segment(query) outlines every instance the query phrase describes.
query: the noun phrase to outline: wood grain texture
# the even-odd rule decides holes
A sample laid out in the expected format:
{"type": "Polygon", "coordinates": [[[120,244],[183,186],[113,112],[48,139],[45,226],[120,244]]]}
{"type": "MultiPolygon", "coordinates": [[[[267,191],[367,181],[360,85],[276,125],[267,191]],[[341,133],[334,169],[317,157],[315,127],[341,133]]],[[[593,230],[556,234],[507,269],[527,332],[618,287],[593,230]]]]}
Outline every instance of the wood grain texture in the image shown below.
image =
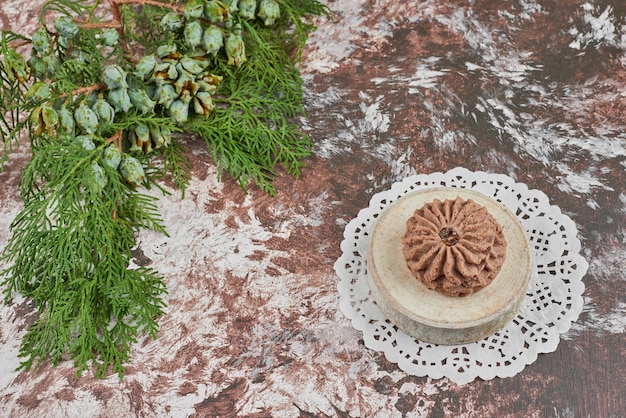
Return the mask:
{"type": "Polygon", "coordinates": [[[381,310],[392,322],[406,333],[422,341],[450,345],[463,344],[478,341],[498,331],[516,315],[526,294],[532,271],[532,264],[529,241],[523,228],[515,216],[499,203],[476,191],[452,188],[433,188],[408,194],[389,205],[377,219],[372,231],[367,257],[368,279],[371,291],[381,310]],[[402,252],[402,237],[406,230],[406,223],[416,210],[435,200],[453,200],[458,197],[464,200],[471,199],[490,213],[502,228],[507,244],[505,261],[499,273],[489,285],[478,291],[462,297],[449,296],[428,288],[416,279],[408,268],[402,252]]]}
{"type": "MultiPolygon", "coordinates": [[[[320,19],[305,52],[303,67],[308,117],[299,121],[316,146],[299,181],[281,174],[276,183],[278,197],[274,199],[254,189],[245,196],[235,182],[225,177],[221,181],[200,140],[185,138],[195,175],[184,201],[175,193],[158,201],[170,236],[140,233],[136,262],[156,268],[167,277],[168,305],[156,342],[146,338],[134,347],[124,380],[113,377],[98,381],[89,373],[77,380],[70,362],[27,373],[15,373],[17,347],[35,313],[28,301],[17,298],[0,308],[0,416],[75,417],[206,417],[229,416],[254,417],[620,417],[626,415],[626,274],[623,266],[626,253],[626,6],[622,0],[426,1],[338,0],[327,2],[335,14],[332,20],[320,19]],[[369,203],[370,196],[410,174],[446,171],[456,166],[506,174],[544,193],[576,223],[590,268],[584,280],[586,308],[554,353],[542,355],[516,377],[474,382],[460,387],[447,381],[408,376],[381,354],[366,349],[360,336],[340,313],[333,264],[339,255],[344,225],[369,203]]],[[[8,241],[10,223],[21,207],[18,190],[20,174],[29,157],[26,141],[0,176],[0,248],[8,241]]],[[[30,34],[43,0],[5,0],[0,3],[1,27],[30,34]]]]}

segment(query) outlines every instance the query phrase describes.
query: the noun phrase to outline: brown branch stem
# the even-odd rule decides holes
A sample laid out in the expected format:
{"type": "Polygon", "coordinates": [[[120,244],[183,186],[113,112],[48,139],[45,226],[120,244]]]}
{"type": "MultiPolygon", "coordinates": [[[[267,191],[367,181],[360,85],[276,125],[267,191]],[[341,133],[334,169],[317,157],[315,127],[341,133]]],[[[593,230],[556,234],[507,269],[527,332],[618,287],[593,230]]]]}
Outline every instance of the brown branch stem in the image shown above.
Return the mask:
{"type": "Polygon", "coordinates": [[[84,87],[79,88],[71,92],[62,94],[59,98],[63,98],[69,96],[74,96],[82,94],[88,94],[94,91],[100,90],[106,88],[106,84],[102,83],[98,83],[100,84],[96,84],[84,87]]]}
{"type": "Polygon", "coordinates": [[[118,130],[114,135],[109,138],[108,138],[106,142],[107,144],[114,143],[120,152],[122,151],[122,130],[118,130]]]}
{"type": "Polygon", "coordinates": [[[12,47],[16,49],[28,45],[32,43],[30,40],[16,40],[18,39],[11,41],[10,40],[9,45],[12,47]]]}
{"type": "Polygon", "coordinates": [[[86,29],[96,29],[100,28],[113,29],[117,29],[121,28],[121,22],[112,22],[90,23],[83,23],[77,22],[77,23],[81,28],[86,29]]]}
{"type": "Polygon", "coordinates": [[[130,56],[132,55],[129,48],[124,36],[124,30],[122,22],[122,18],[120,10],[118,0],[109,0],[109,5],[110,3],[111,10],[113,17],[113,22],[117,24],[116,28],[118,32],[121,45],[123,50],[130,56]]]}

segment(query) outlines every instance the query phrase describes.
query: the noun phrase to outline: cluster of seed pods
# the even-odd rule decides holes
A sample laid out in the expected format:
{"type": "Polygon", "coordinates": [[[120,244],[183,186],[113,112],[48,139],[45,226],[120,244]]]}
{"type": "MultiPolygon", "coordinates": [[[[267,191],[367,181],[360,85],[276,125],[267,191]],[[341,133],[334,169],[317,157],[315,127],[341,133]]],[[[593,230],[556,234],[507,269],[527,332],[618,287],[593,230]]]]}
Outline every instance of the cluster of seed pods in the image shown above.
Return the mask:
{"type": "Polygon", "coordinates": [[[137,64],[134,75],[141,80],[143,84],[148,86],[148,97],[144,101],[144,105],[152,107],[161,106],[176,124],[182,124],[188,121],[190,108],[194,113],[206,118],[214,107],[212,96],[223,77],[212,74],[207,69],[210,61],[204,55],[192,56],[180,54],[174,45],[164,45],[157,48],[156,54],[144,56],[137,64]]]}
{"type": "Polygon", "coordinates": [[[225,49],[228,59],[228,64],[239,66],[246,60],[245,51],[245,45],[242,38],[242,28],[236,21],[235,16],[245,20],[261,19],[266,26],[273,25],[280,17],[280,5],[274,0],[189,0],[185,6],[181,16],[173,12],[163,17],[162,23],[165,28],[175,32],[182,30],[185,43],[191,50],[203,49],[209,55],[215,56],[221,49],[225,49]]]}
{"type": "MultiPolygon", "coordinates": [[[[207,118],[214,107],[212,97],[223,78],[210,72],[217,54],[225,54],[228,65],[241,66],[247,59],[240,20],[260,19],[264,25],[273,25],[280,17],[280,8],[276,0],[188,0],[181,12],[172,11],[164,15],[160,22],[162,29],[178,37],[184,46],[181,51],[175,43],[160,45],[153,54],[146,55],[135,64],[130,64],[125,68],[117,64],[106,65],[101,73],[102,87],[93,91],[89,95],[60,100],[54,97],[50,82],[62,64],[59,51],[69,54],[66,58],[82,59],[80,48],[69,48],[81,35],[81,29],[71,17],[63,15],[54,20],[54,34],[42,26],[33,35],[31,56],[27,63],[28,71],[40,80],[32,85],[26,95],[27,100],[36,105],[30,115],[30,127],[36,135],[70,136],[86,150],[91,151],[104,142],[102,132],[109,132],[118,115],[127,113],[133,110],[140,114],[155,113],[169,116],[174,124],[181,125],[187,122],[192,114],[207,118]]],[[[107,178],[99,163],[107,164],[117,170],[125,181],[133,187],[139,186],[146,178],[141,162],[134,155],[169,146],[173,134],[167,126],[147,123],[124,128],[121,145],[112,143],[104,147],[102,157],[92,164],[97,184],[102,187],[106,186],[107,178]]],[[[101,46],[114,47],[120,41],[117,29],[104,29],[99,35],[101,46]]]]}
{"type": "Polygon", "coordinates": [[[265,25],[273,25],[280,16],[280,8],[276,0],[228,0],[224,1],[210,0],[190,0],[186,4],[181,14],[173,11],[163,16],[161,23],[164,30],[174,33],[181,37],[186,48],[185,53],[180,53],[174,45],[164,45],[158,48],[156,55],[144,57],[137,66],[137,73],[153,84],[155,100],[166,108],[175,123],[183,123],[187,121],[190,110],[206,117],[213,107],[211,97],[222,78],[207,71],[212,59],[223,51],[227,57],[229,65],[240,66],[246,61],[245,46],[242,35],[242,28],[235,17],[246,20],[261,19],[265,25]]]}

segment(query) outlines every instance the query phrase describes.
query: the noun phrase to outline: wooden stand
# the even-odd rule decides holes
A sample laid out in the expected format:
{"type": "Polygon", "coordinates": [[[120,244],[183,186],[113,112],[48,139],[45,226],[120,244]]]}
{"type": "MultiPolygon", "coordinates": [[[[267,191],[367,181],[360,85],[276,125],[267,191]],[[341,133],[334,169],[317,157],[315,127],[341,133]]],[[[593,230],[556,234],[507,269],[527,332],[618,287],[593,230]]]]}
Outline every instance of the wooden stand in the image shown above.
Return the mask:
{"type": "Polygon", "coordinates": [[[393,324],[409,335],[423,341],[438,344],[462,344],[478,341],[498,331],[516,315],[524,299],[531,277],[532,265],[529,242],[526,233],[516,217],[502,205],[490,198],[473,190],[458,188],[434,188],[411,193],[397,200],[383,211],[373,228],[367,256],[368,278],[374,299],[381,310],[393,324]],[[411,275],[403,256],[401,239],[406,229],[406,222],[413,214],[415,210],[434,200],[457,199],[473,199],[478,204],[484,206],[502,227],[507,243],[506,259],[499,273],[488,286],[468,296],[454,297],[444,295],[428,288],[411,275]]]}

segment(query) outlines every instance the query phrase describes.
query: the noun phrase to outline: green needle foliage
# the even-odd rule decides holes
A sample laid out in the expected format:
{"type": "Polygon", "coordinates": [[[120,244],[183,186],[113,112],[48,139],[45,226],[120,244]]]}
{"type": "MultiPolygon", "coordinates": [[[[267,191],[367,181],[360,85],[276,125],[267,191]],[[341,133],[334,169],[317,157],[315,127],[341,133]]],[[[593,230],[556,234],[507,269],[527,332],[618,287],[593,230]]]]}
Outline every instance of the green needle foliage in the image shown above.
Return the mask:
{"type": "Polygon", "coordinates": [[[73,358],[80,374],[90,363],[97,364],[97,376],[104,377],[109,366],[121,374],[131,345],[140,331],[155,336],[158,328],[155,318],[162,314],[164,305],[159,296],[166,292],[163,282],[152,270],[127,268],[131,257],[130,249],[134,246],[134,231],[140,228],[150,228],[160,231],[164,230],[152,198],[135,192],[124,184],[120,176],[108,165],[104,166],[108,184],[103,188],[98,185],[92,165],[102,150],[87,151],[69,137],[63,137],[57,142],[45,142],[34,155],[23,176],[25,207],[13,222],[13,234],[5,251],[5,259],[13,264],[4,273],[7,277],[7,295],[19,291],[32,298],[41,313],[24,338],[20,356],[28,357],[22,366],[27,370],[35,360],[38,364],[49,357],[54,365],[66,354],[73,358]]]}
{"type": "Polygon", "coordinates": [[[145,228],[166,233],[153,198],[139,191],[167,177],[184,193],[193,169],[176,134],[187,131],[201,136],[219,168],[237,179],[244,192],[251,182],[274,196],[273,180],[279,167],[297,178],[312,147],[310,139],[298,129],[292,118],[302,114],[302,82],[296,69],[308,34],[315,29],[309,18],[328,12],[317,0],[108,0],[48,0],[40,12],[41,27],[29,36],[2,30],[0,42],[0,170],[25,131],[28,135],[33,156],[23,172],[20,188],[24,208],[12,223],[10,240],[0,256],[7,266],[0,274],[6,304],[16,292],[32,299],[40,315],[25,334],[20,351],[21,369],[28,370],[49,359],[53,365],[65,359],[73,359],[78,375],[92,366],[100,379],[112,371],[122,377],[132,343],[144,332],[156,338],[159,317],[164,313],[166,286],[156,270],[130,267],[136,232],[145,228]]]}

